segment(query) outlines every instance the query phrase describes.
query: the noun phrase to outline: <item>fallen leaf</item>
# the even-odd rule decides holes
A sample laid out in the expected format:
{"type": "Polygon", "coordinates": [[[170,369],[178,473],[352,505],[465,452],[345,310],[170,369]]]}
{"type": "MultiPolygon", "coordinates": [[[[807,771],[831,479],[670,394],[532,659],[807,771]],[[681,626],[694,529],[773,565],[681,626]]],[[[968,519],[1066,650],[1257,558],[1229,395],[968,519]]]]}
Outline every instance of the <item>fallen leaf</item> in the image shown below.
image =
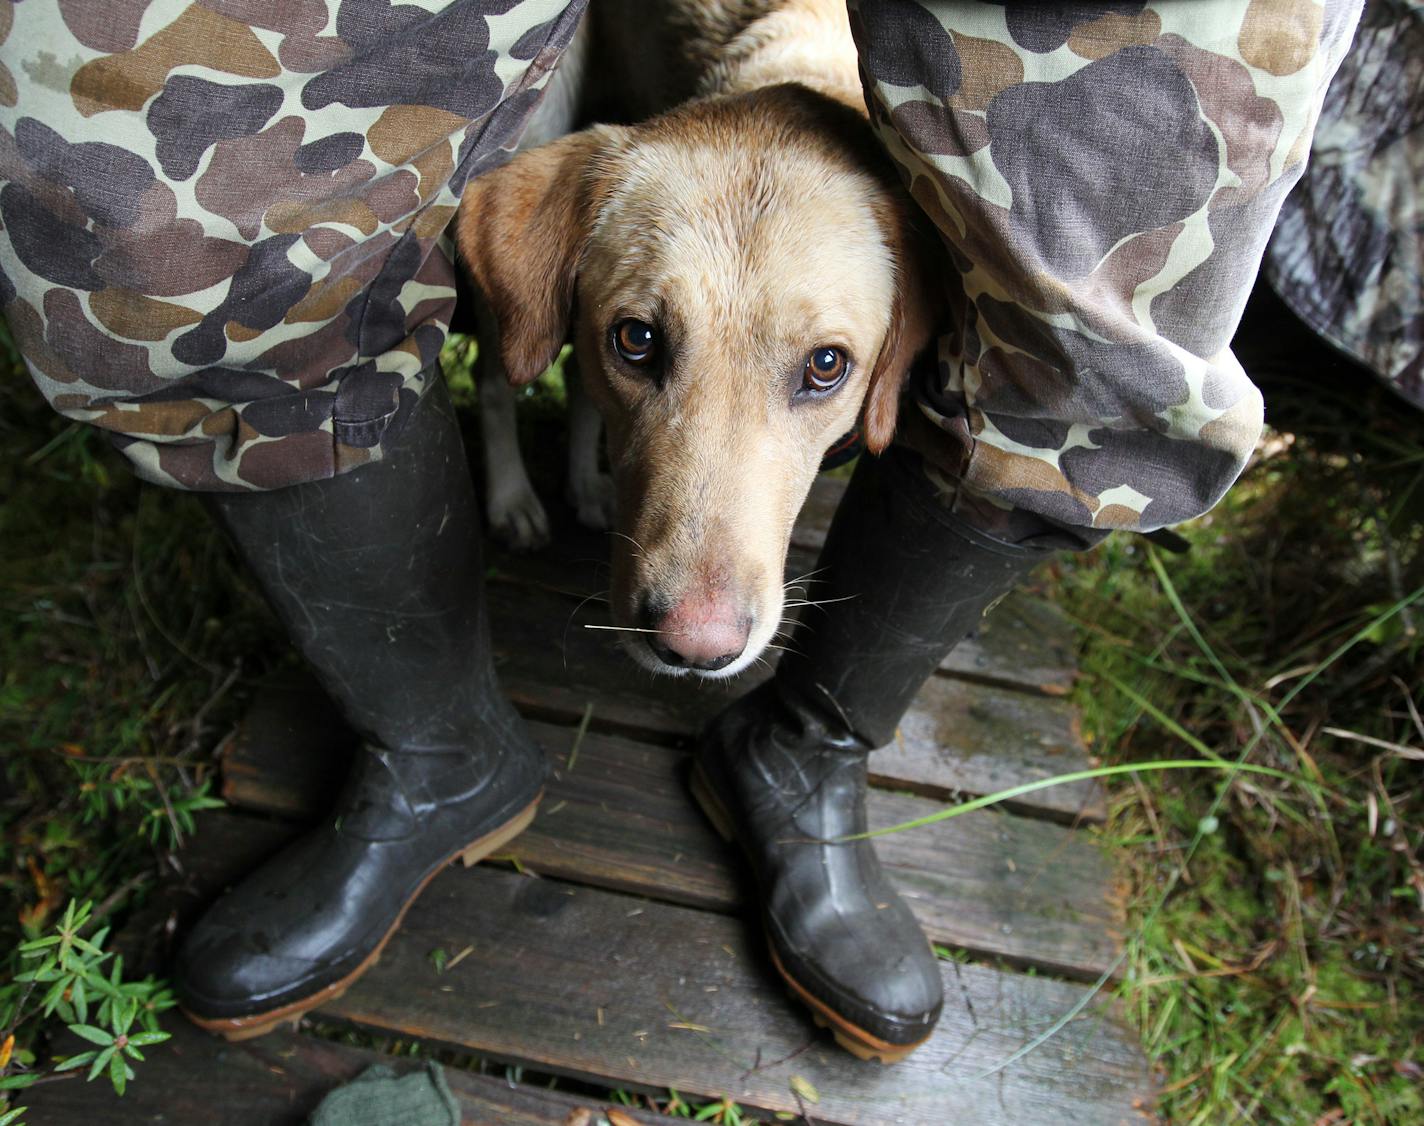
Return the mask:
{"type": "Polygon", "coordinates": [[[37,865],[33,857],[27,857],[27,866],[38,896],[38,901],[19,912],[19,920],[22,926],[30,928],[39,928],[59,905],[61,898],[60,890],[37,865]]]}
{"type": "Polygon", "coordinates": [[[819,1103],[819,1093],[816,1087],[803,1077],[798,1075],[792,1075],[789,1081],[789,1086],[794,1093],[807,1102],[813,1104],[819,1103]]]}

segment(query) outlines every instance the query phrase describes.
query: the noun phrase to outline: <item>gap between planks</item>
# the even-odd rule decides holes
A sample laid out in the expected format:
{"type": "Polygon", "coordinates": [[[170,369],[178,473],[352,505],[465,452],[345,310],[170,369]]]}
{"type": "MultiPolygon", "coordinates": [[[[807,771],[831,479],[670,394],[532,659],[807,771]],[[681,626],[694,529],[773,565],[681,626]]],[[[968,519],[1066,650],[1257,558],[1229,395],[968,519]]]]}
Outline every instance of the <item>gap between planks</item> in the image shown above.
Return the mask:
{"type": "MultiPolygon", "coordinates": [[[[164,1022],[173,1038],[147,1049],[137,1079],[118,1100],[106,1082],[79,1082],[80,1076],[25,1092],[35,1126],[125,1126],[168,1122],[191,1126],[303,1126],[328,1091],[351,1081],[370,1067],[379,1064],[403,1076],[420,1070],[422,1061],[340,1043],[283,1028],[256,1040],[230,1044],[178,1018],[164,1022]]],[[[617,1104],[446,1066],[443,1070],[446,1084],[458,1103],[464,1126],[566,1126],[580,1108],[595,1114],[617,1104]]],[[[616,1107],[626,1118],[642,1126],[664,1126],[672,1120],[647,1111],[616,1107]]],[[[74,1037],[72,1051],[87,1047],[74,1037]]]]}
{"type": "MultiPolygon", "coordinates": [[[[731,680],[653,677],[616,650],[604,633],[580,628],[600,613],[588,603],[577,609],[560,596],[535,588],[507,584],[489,598],[492,640],[501,684],[524,713],[558,723],[578,723],[591,702],[594,729],[675,745],[688,745],[702,725],[728,703],[771,675],[766,668],[752,669],[731,680]]],[[[963,794],[982,795],[1091,766],[1070,701],[934,675],[921,687],[900,726],[894,744],[874,753],[869,766],[874,783],[949,801],[963,794]]],[[[1034,791],[1013,801],[1015,811],[1068,823],[1104,820],[1107,811],[1102,789],[1089,780],[1034,791]]]]}
{"type": "MultiPolygon", "coordinates": [[[[946,1011],[930,1043],[893,1069],[856,1061],[831,1044],[786,993],[768,964],[759,930],[730,917],[482,867],[443,871],[413,908],[375,967],[318,1016],[611,1087],[667,1088],[711,1098],[730,1096],[748,1108],[797,1113],[792,1076],[808,1082],[821,1093],[811,1115],[823,1126],[930,1126],[958,1120],[993,1126],[1047,1121],[1093,1124],[1139,1121],[1154,1092],[1152,1074],[1134,1037],[1107,998],[1089,999],[1083,1014],[1030,1054],[997,1072],[1014,1051],[1090,996],[1085,986],[981,966],[944,963],[946,1011]],[[432,950],[461,951],[471,951],[444,974],[434,970],[432,950]]],[[[166,893],[177,899],[152,905],[150,933],[161,935],[170,912],[189,920],[204,900],[281,843],[290,828],[244,815],[217,811],[204,817],[201,832],[182,857],[186,880],[166,893]]]]}
{"type": "Polygon", "coordinates": [[[1085,987],[973,965],[940,964],[946,986],[946,1010],[930,1042],[893,1068],[853,1060],[814,1027],[799,1005],[788,999],[765,959],[761,935],[731,918],[510,873],[476,870],[434,883],[374,970],[323,1011],[328,1016],[470,1050],[482,1055],[605,1084],[675,1089],[777,1112],[798,1112],[793,1075],[817,1089],[816,1120],[846,1126],[940,1126],[950,1120],[993,1126],[1052,1120],[1095,1124],[1129,1120],[1152,1088],[1136,1038],[1103,1000],[1038,1050],[1005,1067],[1013,1052],[1084,999],[1085,987]],[[444,981],[430,970],[428,950],[459,943],[474,950],[444,981]]]}
{"type": "MultiPolygon", "coordinates": [[[[983,810],[876,840],[876,847],[889,874],[934,941],[976,956],[1085,981],[1094,980],[1116,960],[1121,920],[1110,863],[1092,837],[1054,824],[983,810]]],[[[499,856],[538,873],[725,913],[741,910],[746,879],[739,856],[713,833],[686,794],[687,755],[613,735],[586,733],[580,742],[575,729],[535,723],[531,730],[553,758],[554,774],[535,822],[499,856]]],[[[321,744],[289,729],[278,733],[256,708],[247,726],[229,745],[223,761],[223,797],[236,806],[311,821],[326,809],[345,776],[355,742],[321,744]]],[[[871,825],[881,827],[923,817],[943,807],[940,802],[873,789],[868,800],[871,825]]],[[[319,705],[301,705],[284,688],[281,713],[305,718],[319,714],[319,705]]]]}
{"type": "MultiPolygon", "coordinates": [[[[1077,675],[1075,630],[1061,610],[1021,588],[1010,594],[940,665],[940,674],[1014,690],[1059,696],[1068,694],[1077,675]]],[[[575,600],[605,598],[611,536],[576,527],[561,527],[551,544],[535,553],[515,554],[493,541],[485,544],[494,583],[528,585],[575,600]]],[[[815,480],[791,533],[785,570],[787,584],[797,583],[805,597],[815,600],[817,558],[833,513],[845,489],[846,480],[822,475],[815,480]]]]}

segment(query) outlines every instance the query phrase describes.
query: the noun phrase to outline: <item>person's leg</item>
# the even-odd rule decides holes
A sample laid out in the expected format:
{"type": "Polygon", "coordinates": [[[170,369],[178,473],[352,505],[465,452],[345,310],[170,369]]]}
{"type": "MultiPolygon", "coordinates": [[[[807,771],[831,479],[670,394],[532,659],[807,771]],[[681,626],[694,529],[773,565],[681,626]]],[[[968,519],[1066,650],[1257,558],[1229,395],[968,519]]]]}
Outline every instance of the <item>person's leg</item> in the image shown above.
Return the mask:
{"type": "Polygon", "coordinates": [[[481,855],[520,829],[540,793],[544,763],[494,681],[482,605],[477,506],[437,361],[454,302],[453,267],[444,233],[464,183],[511,148],[583,6],[558,0],[397,5],[348,0],[330,9],[276,4],[235,17],[223,5],[195,4],[173,11],[39,1],[0,12],[0,303],[38,386],[59,412],[106,429],[142,478],[205,493],[288,630],[366,745],[335,812],[320,828],[222,898],[186,939],[176,970],[183,1007],[202,1024],[235,1035],[253,1035],[320,1002],[364,970],[425,880],[455,854],[481,855]]]}
{"type": "Polygon", "coordinates": [[[1229,349],[1276,217],[1304,167],[1325,90],[1351,40],[1361,0],[1303,0],[1271,6],[1244,0],[1154,0],[1148,3],[998,4],[968,0],[855,0],[851,6],[873,126],[950,253],[944,283],[951,311],[940,337],[936,368],[916,384],[900,436],[920,451],[951,507],[1002,540],[1088,547],[1115,529],[1149,531],[1199,516],[1217,502],[1249,458],[1262,427],[1262,399],[1229,349]]]}
{"type": "Polygon", "coordinates": [[[261,867],[215,904],[186,937],[173,973],[185,1013],[206,1028],[236,1037],[260,1034],[336,995],[368,966],[412,899],[441,867],[459,854],[472,863],[513,837],[530,821],[544,782],[545,760],[499,687],[492,667],[483,592],[478,509],[456,420],[443,384],[437,381],[418,402],[381,461],[339,476],[266,493],[208,494],[208,503],[331,698],[364,740],[354,771],[336,804],[315,830],[261,867]]]}
{"type": "Polygon", "coordinates": [[[1266,7],[1243,0],[1174,0],[1124,5],[852,0],[851,11],[873,125],[949,251],[943,283],[951,312],[932,362],[916,373],[891,453],[859,465],[820,559],[827,585],[773,679],[716,717],[700,739],[695,789],[714,820],[735,834],[752,857],[779,970],[851,1051],[893,1060],[929,1034],[940,1010],[940,978],[916,921],[883,878],[868,842],[835,842],[864,828],[865,758],[888,740],[918,687],[989,606],[1050,549],[1090,547],[1117,527],[1149,531],[1208,510],[1240,472],[1261,428],[1261,399],[1227,348],[1282,198],[1300,172],[1323,91],[1351,36],[1358,0],[1266,7]]]}
{"type": "Polygon", "coordinates": [[[929,1036],[939,1016],[943,992],[936,960],[913,916],[883,874],[870,841],[836,842],[864,831],[868,753],[890,742],[905,708],[951,647],[975,627],[983,613],[1049,552],[998,543],[940,506],[913,453],[894,446],[879,458],[863,455],[832,523],[816,569],[813,607],[770,680],[720,714],[701,735],[693,780],[695,795],[721,832],[746,846],[763,896],[766,926],[777,968],[849,1051],[891,1063],[929,1036]]]}

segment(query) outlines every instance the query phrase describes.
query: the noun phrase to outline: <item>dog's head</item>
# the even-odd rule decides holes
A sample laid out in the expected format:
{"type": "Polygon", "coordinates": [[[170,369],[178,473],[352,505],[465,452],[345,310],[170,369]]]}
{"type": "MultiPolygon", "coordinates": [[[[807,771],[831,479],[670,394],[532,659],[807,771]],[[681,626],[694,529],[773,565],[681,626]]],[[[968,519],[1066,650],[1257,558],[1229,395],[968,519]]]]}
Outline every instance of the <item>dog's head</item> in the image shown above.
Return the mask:
{"type": "Polygon", "coordinates": [[[467,188],[455,230],[461,257],[499,322],[501,354],[512,382],[530,382],[552,362],[572,328],[581,376],[604,418],[618,501],[610,602],[634,657],[651,669],[726,676],[754,662],[782,625],[784,564],[791,528],[827,448],[858,424],[869,451],[882,450],[892,437],[902,383],[933,325],[931,290],[919,263],[931,239],[911,234],[913,209],[862,115],[802,87],[786,86],[696,102],[637,128],[596,127],[520,156],[467,188]]]}

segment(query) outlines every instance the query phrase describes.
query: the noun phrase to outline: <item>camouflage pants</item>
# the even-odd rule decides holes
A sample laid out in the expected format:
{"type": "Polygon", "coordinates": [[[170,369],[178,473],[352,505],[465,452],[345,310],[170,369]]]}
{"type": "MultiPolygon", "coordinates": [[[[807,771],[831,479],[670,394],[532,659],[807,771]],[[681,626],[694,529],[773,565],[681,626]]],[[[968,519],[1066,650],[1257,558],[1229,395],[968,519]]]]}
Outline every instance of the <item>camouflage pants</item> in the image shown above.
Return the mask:
{"type": "Polygon", "coordinates": [[[37,385],[59,412],[108,430],[141,477],[162,484],[198,490],[268,489],[328,477],[380,457],[382,435],[403,420],[435,366],[454,304],[453,267],[443,236],[464,183],[512,148],[583,8],[582,0],[455,0],[445,4],[393,5],[387,0],[108,0],[33,0],[0,8],[0,302],[37,385]]]}
{"type": "Polygon", "coordinates": [[[879,134],[952,253],[951,320],[939,342],[938,363],[921,381],[902,436],[922,453],[948,504],[1001,539],[1072,547],[1092,544],[1113,528],[1151,530],[1196,516],[1213,506],[1241,471],[1261,431],[1262,399],[1228,349],[1283,199],[1301,174],[1327,83],[1339,64],[1359,16],[1360,0],[1155,0],[1149,3],[992,4],[928,0],[851,0],[852,16],[872,115],[879,134]]]}
{"type": "MultiPolygon", "coordinates": [[[[454,297],[441,234],[463,183],[512,145],[583,5],[485,0],[391,7],[382,0],[208,1],[191,5],[30,0],[0,13],[0,220],[0,300],[40,388],[59,411],[108,429],[144,478],[189,489],[273,488],[332,475],[379,456],[381,435],[415,399],[440,347],[454,297]]],[[[1115,528],[1153,529],[1205,512],[1238,474],[1261,428],[1261,400],[1227,348],[1276,214],[1302,167],[1324,89],[1348,42],[1360,0],[1158,0],[1152,3],[1007,5],[966,0],[860,0],[851,4],[870,108],[881,137],[952,252],[951,319],[905,417],[904,439],[922,453],[948,504],[1005,540],[1084,546],[1115,528]]]]}

